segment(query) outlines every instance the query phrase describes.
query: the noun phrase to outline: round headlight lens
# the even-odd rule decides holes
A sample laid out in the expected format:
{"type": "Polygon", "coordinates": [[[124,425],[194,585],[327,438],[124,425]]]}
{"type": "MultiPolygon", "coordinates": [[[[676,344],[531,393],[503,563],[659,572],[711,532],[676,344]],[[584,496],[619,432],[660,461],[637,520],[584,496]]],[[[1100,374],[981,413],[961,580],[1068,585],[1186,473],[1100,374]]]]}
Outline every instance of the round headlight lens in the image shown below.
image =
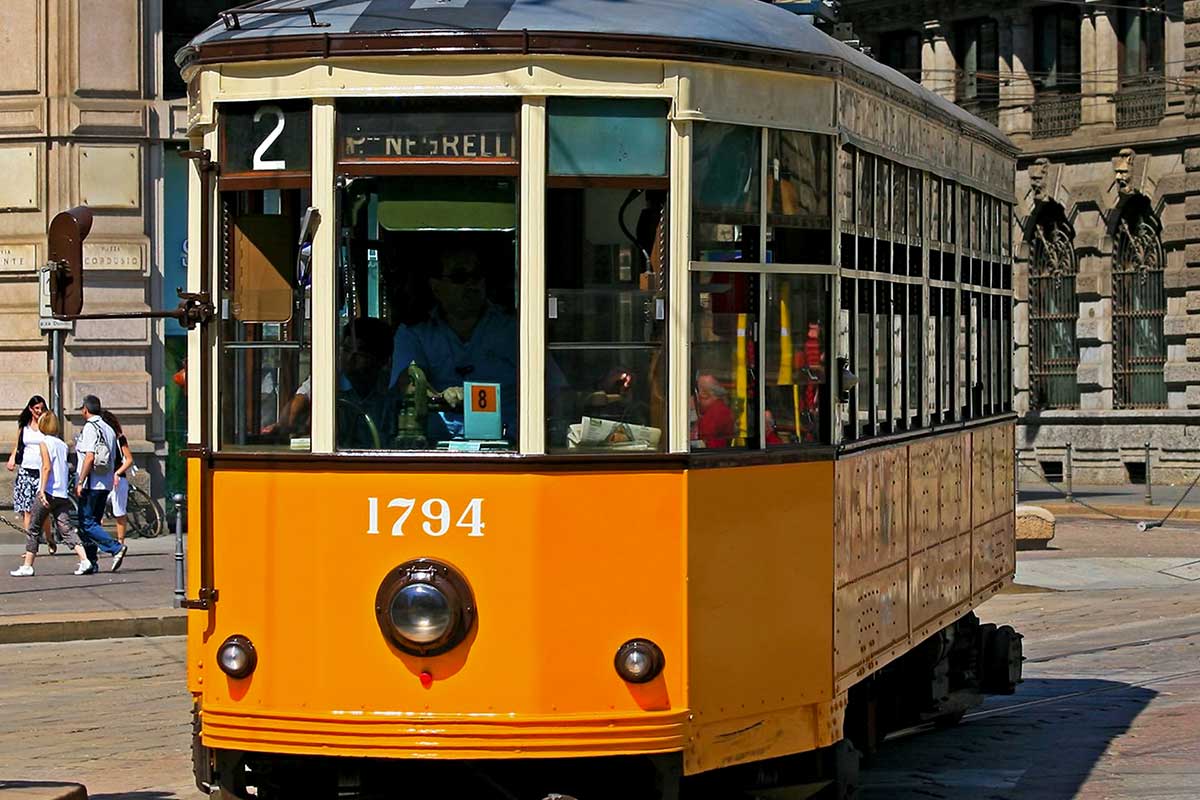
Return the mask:
{"type": "Polygon", "coordinates": [[[250,640],[242,636],[235,635],[228,638],[224,641],[218,651],[217,658],[219,667],[232,678],[238,679],[245,678],[254,671],[257,663],[256,651],[250,640]]]}
{"type": "Polygon", "coordinates": [[[418,656],[434,656],[449,651],[467,639],[475,624],[476,612],[472,590],[460,572],[448,564],[432,559],[418,559],[399,565],[385,577],[376,595],[375,611],[381,631],[394,647],[405,653],[418,656]]]}
{"type": "Polygon", "coordinates": [[[390,615],[392,623],[403,638],[419,644],[429,644],[443,638],[453,622],[453,615],[449,602],[444,594],[432,585],[425,583],[413,583],[401,588],[395,595],[390,606],[390,615]]]}
{"type": "Polygon", "coordinates": [[[647,683],[658,676],[665,665],[665,657],[658,645],[648,639],[634,639],[623,644],[616,654],[614,666],[620,677],[627,682],[636,684],[647,683]]]}

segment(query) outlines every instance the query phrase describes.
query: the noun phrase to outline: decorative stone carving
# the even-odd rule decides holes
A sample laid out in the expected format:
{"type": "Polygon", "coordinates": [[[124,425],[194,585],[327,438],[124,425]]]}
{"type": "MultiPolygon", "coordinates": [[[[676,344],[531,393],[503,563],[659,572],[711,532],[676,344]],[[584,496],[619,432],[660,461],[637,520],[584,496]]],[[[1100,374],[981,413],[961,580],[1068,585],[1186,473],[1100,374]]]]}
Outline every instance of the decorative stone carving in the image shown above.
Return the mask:
{"type": "Polygon", "coordinates": [[[1115,179],[1115,183],[1119,193],[1127,194],[1133,191],[1131,183],[1136,153],[1132,148],[1123,148],[1112,161],[1115,179]]]}

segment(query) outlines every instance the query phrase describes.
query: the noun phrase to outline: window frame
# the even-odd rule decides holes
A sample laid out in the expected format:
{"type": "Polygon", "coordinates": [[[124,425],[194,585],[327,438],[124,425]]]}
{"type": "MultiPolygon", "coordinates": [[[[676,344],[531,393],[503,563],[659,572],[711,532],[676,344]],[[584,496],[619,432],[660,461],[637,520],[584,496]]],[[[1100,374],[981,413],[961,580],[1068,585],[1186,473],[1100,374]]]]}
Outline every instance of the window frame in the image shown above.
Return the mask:
{"type": "MultiPolygon", "coordinates": [[[[757,129],[759,154],[758,209],[758,260],[749,262],[698,261],[693,248],[687,251],[689,310],[691,306],[692,279],[699,274],[720,272],[749,274],[755,277],[756,291],[754,334],[751,338],[756,343],[755,376],[755,408],[746,412],[756,414],[757,442],[752,446],[711,450],[687,450],[691,456],[703,459],[768,453],[791,454],[796,458],[804,458],[797,454],[823,452],[836,443],[837,411],[833,396],[833,367],[836,363],[835,350],[837,318],[835,312],[838,294],[837,285],[840,272],[837,262],[839,232],[838,217],[838,141],[830,132],[795,128],[774,128],[762,125],[735,125],[739,127],[757,129]],[[766,348],[763,344],[764,320],[768,299],[766,278],[771,275],[815,275],[828,277],[828,295],[826,299],[826,331],[823,354],[827,371],[821,394],[822,441],[767,446],[764,423],[766,348]],[[768,252],[768,228],[771,215],[769,170],[771,151],[771,134],[776,131],[806,134],[818,137],[828,149],[826,162],[827,174],[830,264],[767,262],[761,257],[768,252]]],[[[688,171],[690,185],[687,200],[689,210],[695,207],[694,153],[688,171]]],[[[715,121],[698,121],[692,125],[730,125],[715,121]]],[[[687,345],[690,352],[692,320],[688,319],[687,345]]],[[[694,236],[695,220],[691,218],[688,232],[690,240],[694,236]]],[[[693,371],[690,353],[686,356],[688,375],[693,371]]]]}

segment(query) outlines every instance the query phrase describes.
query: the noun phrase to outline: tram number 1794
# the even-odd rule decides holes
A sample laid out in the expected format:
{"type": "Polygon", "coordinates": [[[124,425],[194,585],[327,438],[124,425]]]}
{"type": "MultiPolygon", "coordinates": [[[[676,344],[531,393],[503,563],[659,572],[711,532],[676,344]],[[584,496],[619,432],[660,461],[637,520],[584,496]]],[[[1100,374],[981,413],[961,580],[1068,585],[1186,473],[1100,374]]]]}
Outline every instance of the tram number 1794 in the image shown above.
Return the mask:
{"type": "MultiPolygon", "coordinates": [[[[452,510],[448,502],[441,498],[429,498],[420,503],[420,512],[424,518],[420,526],[424,533],[433,537],[441,537],[450,531],[452,510]]],[[[471,498],[453,526],[468,531],[467,537],[483,537],[485,525],[482,518],[483,498],[471,498]]],[[[397,515],[391,525],[391,536],[405,536],[404,526],[419,501],[413,498],[392,498],[385,503],[388,509],[397,509],[397,515]]],[[[380,534],[380,497],[368,497],[368,523],[367,534],[380,534]]]]}

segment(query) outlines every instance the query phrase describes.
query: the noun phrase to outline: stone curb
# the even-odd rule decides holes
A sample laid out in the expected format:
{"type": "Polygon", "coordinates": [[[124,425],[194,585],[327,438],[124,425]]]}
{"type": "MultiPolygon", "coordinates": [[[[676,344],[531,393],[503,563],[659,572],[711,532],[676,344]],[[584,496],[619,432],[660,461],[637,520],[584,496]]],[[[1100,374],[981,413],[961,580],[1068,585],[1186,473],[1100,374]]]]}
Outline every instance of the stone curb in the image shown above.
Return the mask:
{"type": "MultiPolygon", "coordinates": [[[[1134,521],[1157,521],[1163,518],[1170,510],[1173,503],[1164,503],[1160,505],[1149,506],[1142,504],[1109,504],[1088,502],[1096,509],[1134,521]]],[[[1057,517],[1106,518],[1104,514],[1077,503],[1057,502],[1024,503],[1048,510],[1057,517]]],[[[1170,521],[1200,521],[1200,508],[1190,507],[1179,507],[1172,516],[1170,521]]]]}
{"type": "Polygon", "coordinates": [[[44,642],[59,642],[116,638],[174,636],[186,634],[187,610],[171,608],[105,612],[92,612],[84,614],[32,614],[0,616],[0,644],[14,644],[44,642]]]}
{"type": "Polygon", "coordinates": [[[5,800],[87,800],[88,796],[86,788],[82,784],[40,782],[39,781],[0,780],[0,796],[5,800]]]}

